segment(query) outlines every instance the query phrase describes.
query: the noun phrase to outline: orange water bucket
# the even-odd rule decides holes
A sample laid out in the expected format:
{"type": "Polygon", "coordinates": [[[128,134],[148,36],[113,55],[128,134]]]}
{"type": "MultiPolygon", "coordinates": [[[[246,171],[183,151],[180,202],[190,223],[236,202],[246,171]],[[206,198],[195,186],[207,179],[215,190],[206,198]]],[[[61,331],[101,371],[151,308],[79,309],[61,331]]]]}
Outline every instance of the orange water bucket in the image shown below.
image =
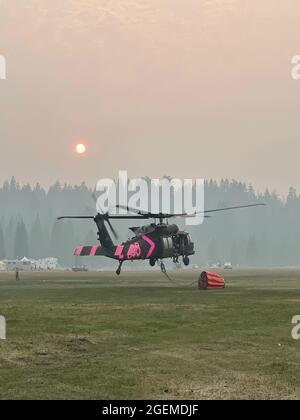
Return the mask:
{"type": "Polygon", "coordinates": [[[218,289],[224,289],[225,287],[225,279],[221,276],[216,273],[210,272],[205,272],[205,271],[200,274],[198,284],[199,289],[203,290],[218,289]]]}

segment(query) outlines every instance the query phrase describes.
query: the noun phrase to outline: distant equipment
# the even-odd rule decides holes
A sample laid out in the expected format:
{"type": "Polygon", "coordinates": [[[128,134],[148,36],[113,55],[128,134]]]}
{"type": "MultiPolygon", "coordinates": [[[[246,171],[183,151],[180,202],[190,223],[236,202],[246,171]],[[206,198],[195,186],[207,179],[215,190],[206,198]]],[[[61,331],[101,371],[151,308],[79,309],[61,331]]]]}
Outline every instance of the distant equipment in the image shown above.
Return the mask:
{"type": "Polygon", "coordinates": [[[72,271],[75,272],[86,272],[88,271],[88,267],[85,265],[81,265],[83,266],[77,266],[72,268],[72,271]]]}
{"type": "Polygon", "coordinates": [[[24,257],[22,259],[18,260],[4,260],[3,263],[5,264],[7,272],[8,271],[14,271],[17,269],[23,271],[29,271],[33,269],[33,267],[32,263],[28,258],[24,257]]]}
{"type": "Polygon", "coordinates": [[[38,260],[30,259],[23,257],[22,259],[10,260],[5,260],[0,263],[0,271],[14,271],[17,269],[21,271],[42,270],[53,270],[57,269],[58,265],[58,259],[53,257],[42,258],[38,260]]]}
{"type": "Polygon", "coordinates": [[[225,261],[224,266],[223,268],[228,270],[229,269],[233,269],[232,263],[230,262],[226,262],[225,261]]]}
{"type": "Polygon", "coordinates": [[[48,257],[37,260],[32,260],[33,265],[34,263],[34,268],[38,270],[56,270],[58,267],[58,259],[54,257],[48,257]]]}

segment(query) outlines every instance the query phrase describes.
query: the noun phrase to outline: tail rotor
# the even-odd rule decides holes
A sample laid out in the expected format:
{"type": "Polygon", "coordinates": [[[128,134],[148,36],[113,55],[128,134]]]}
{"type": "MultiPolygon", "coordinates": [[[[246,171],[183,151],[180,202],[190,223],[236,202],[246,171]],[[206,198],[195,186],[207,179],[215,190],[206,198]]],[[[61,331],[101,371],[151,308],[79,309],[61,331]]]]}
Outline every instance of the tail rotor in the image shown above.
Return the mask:
{"type": "Polygon", "coordinates": [[[96,205],[96,208],[98,212],[98,215],[104,218],[104,219],[107,223],[112,233],[115,240],[117,240],[119,239],[119,235],[118,234],[114,228],[110,220],[109,212],[104,213],[98,202],[95,192],[92,193],[92,198],[96,205]]]}

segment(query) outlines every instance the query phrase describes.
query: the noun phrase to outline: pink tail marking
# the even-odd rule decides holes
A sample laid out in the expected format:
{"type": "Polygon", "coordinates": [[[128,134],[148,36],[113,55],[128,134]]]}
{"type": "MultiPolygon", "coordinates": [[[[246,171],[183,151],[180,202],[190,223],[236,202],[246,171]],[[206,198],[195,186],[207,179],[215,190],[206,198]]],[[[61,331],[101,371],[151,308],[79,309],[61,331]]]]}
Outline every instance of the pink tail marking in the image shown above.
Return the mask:
{"type": "Polygon", "coordinates": [[[123,260],[125,258],[123,254],[124,245],[120,244],[119,245],[118,244],[115,252],[115,256],[116,256],[120,259],[118,260],[123,260]]]}
{"type": "Polygon", "coordinates": [[[76,247],[74,252],[74,256],[80,256],[83,249],[83,246],[80,246],[80,245],[76,247]]]}
{"type": "Polygon", "coordinates": [[[90,255],[91,256],[95,256],[97,251],[98,247],[99,246],[96,245],[92,246],[89,256],[90,255]]]}

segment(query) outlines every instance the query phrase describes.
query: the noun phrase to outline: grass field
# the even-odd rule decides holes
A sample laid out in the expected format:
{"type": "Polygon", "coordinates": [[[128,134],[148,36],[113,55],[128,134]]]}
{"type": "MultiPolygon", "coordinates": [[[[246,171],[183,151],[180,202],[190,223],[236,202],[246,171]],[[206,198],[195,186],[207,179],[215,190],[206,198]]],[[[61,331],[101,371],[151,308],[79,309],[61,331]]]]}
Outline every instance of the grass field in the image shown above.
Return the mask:
{"type": "Polygon", "coordinates": [[[159,271],[134,273],[124,272],[120,278],[110,273],[21,273],[21,281],[17,284],[12,274],[0,274],[0,315],[5,315],[7,322],[7,341],[0,341],[0,399],[149,399],[268,398],[300,398],[300,342],[291,339],[291,318],[300,312],[300,270],[234,271],[225,272],[228,287],[223,291],[199,291],[193,282],[198,276],[197,271],[173,272],[171,284],[159,271]]]}

